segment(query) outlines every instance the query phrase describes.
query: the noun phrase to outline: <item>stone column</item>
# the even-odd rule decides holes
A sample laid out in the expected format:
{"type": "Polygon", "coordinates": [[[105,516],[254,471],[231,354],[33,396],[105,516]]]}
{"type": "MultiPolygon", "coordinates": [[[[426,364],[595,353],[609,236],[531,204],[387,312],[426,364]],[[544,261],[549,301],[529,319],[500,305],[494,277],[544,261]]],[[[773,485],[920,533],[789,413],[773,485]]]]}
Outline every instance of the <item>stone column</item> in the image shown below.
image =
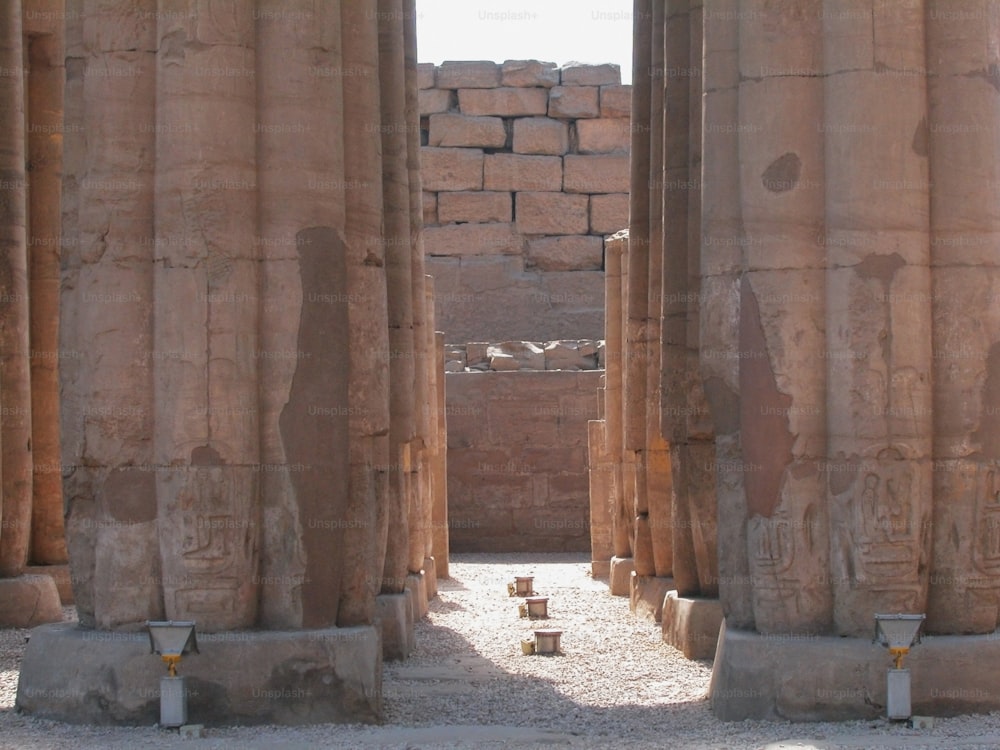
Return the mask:
{"type": "Polygon", "coordinates": [[[390,417],[389,404],[390,381],[387,355],[389,351],[384,246],[381,229],[385,208],[381,194],[381,179],[371,179],[383,170],[379,131],[371,125],[380,122],[378,46],[378,7],[375,0],[365,0],[341,5],[342,67],[354,73],[343,78],[343,143],[345,166],[345,192],[347,287],[350,291],[348,318],[352,341],[359,344],[350,348],[348,393],[350,446],[349,450],[350,478],[344,518],[356,528],[370,532],[346,534],[342,586],[337,624],[343,626],[372,622],[375,586],[364,578],[379,564],[374,546],[377,509],[388,501],[384,467],[390,465],[389,442],[390,417]]]}
{"type": "Polygon", "coordinates": [[[60,467],[59,415],[59,306],[60,278],[61,162],[63,126],[65,4],[60,0],[31,0],[24,6],[29,20],[25,30],[30,36],[28,44],[28,157],[32,166],[29,195],[30,239],[29,244],[32,449],[33,454],[31,562],[38,565],[64,565],[67,561],[63,516],[62,473],[60,467]]]}
{"type": "MultiPolygon", "coordinates": [[[[33,491],[32,410],[33,393],[30,372],[29,258],[28,248],[34,238],[29,216],[30,186],[25,170],[27,140],[24,126],[30,126],[30,112],[25,112],[25,64],[30,58],[22,28],[22,3],[12,1],[0,11],[0,132],[5,133],[0,149],[0,626],[28,627],[61,619],[60,600],[52,577],[24,574],[31,544],[33,491]]],[[[51,188],[51,177],[44,167],[43,153],[38,153],[44,177],[38,189],[51,188]]],[[[44,214],[37,224],[42,227],[50,216],[44,214]]],[[[51,243],[52,237],[48,232],[44,235],[51,243]]]]}
{"type": "Polygon", "coordinates": [[[179,13],[158,13],[157,103],[153,346],[155,408],[154,463],[167,469],[155,472],[165,615],[168,619],[197,619],[203,632],[248,627],[256,623],[258,591],[256,582],[259,528],[259,447],[257,397],[258,265],[256,255],[256,108],[254,3],[250,0],[232,2],[229,15],[199,13],[198,2],[176,4],[179,13]]]}
{"type": "Polygon", "coordinates": [[[414,441],[417,435],[417,411],[414,397],[416,383],[415,360],[422,347],[415,340],[415,308],[423,305],[423,297],[414,297],[413,259],[417,251],[412,247],[407,132],[404,49],[396,43],[403,33],[403,0],[380,0],[378,4],[379,30],[379,81],[382,88],[380,134],[385,167],[383,171],[383,199],[386,210],[385,225],[385,247],[389,325],[390,429],[389,502],[382,512],[387,516],[380,524],[380,534],[387,534],[386,558],[382,586],[382,593],[401,593],[405,587],[407,573],[413,570],[414,516],[410,507],[419,502],[417,478],[413,469],[419,462],[414,441]]]}
{"type": "Polygon", "coordinates": [[[435,288],[433,276],[425,275],[425,300],[423,330],[423,346],[418,364],[424,372],[423,397],[420,425],[424,436],[420,453],[420,465],[423,539],[424,543],[424,558],[422,566],[427,580],[427,592],[429,600],[437,595],[436,564],[434,557],[434,482],[433,465],[437,439],[436,431],[437,399],[438,391],[436,382],[439,377],[443,377],[443,371],[439,376],[437,367],[435,325],[435,288]]]}
{"type": "Polygon", "coordinates": [[[18,577],[27,562],[30,538],[32,493],[31,406],[31,386],[29,364],[29,339],[27,178],[25,172],[25,120],[24,57],[22,39],[21,2],[6,3],[0,14],[0,127],[4,135],[0,149],[0,249],[0,400],[3,408],[0,418],[0,487],[2,491],[2,542],[0,546],[0,577],[18,577]]]}
{"type": "Polygon", "coordinates": [[[435,372],[434,387],[435,391],[433,428],[435,445],[433,457],[433,488],[434,492],[432,518],[433,526],[433,551],[437,578],[449,578],[449,536],[447,494],[447,427],[445,393],[445,349],[444,332],[435,331],[434,368],[435,372]]]}
{"type": "Polygon", "coordinates": [[[740,439],[741,420],[740,363],[739,355],[740,281],[746,251],[752,241],[743,228],[740,206],[739,148],[743,130],[739,120],[740,82],[740,2],[731,0],[717,5],[714,13],[704,12],[702,88],[702,165],[690,175],[698,182],[701,210],[700,223],[689,228],[700,233],[700,264],[689,271],[700,276],[697,364],[707,401],[715,445],[716,504],[718,524],[719,595],[727,622],[732,627],[753,627],[751,579],[745,539],[747,500],[740,439]]]}
{"type": "MultiPolygon", "coordinates": [[[[705,12],[705,249],[728,223],[741,243],[740,258],[721,247],[702,259],[703,284],[713,277],[702,315],[702,365],[712,344],[739,356],[736,381],[730,368],[711,368],[723,383],[710,391],[720,450],[739,457],[743,473],[737,482],[718,471],[721,564],[722,595],[727,617],[712,676],[713,710],[722,718],[775,715],[805,719],[873,715],[884,691],[884,672],[873,665],[869,640],[874,612],[927,613],[927,631],[942,634],[990,633],[997,625],[999,535],[992,533],[996,459],[990,446],[998,391],[992,386],[996,320],[996,210],[986,196],[997,176],[994,122],[1000,97],[982,72],[996,68],[998,27],[992,5],[977,2],[961,5],[929,1],[900,5],[806,2],[796,17],[740,2],[736,16],[705,12]],[[752,700],[732,699],[726,691],[739,685],[759,686],[752,700]],[[710,136],[710,120],[738,130],[736,138],[710,136]],[[738,347],[724,331],[738,309],[738,347]],[[726,424],[724,407],[738,401],[739,422],[726,424]],[[822,674],[802,673],[800,664],[825,661],[822,674]]],[[[1000,650],[989,636],[924,640],[913,694],[914,712],[993,710],[998,698],[983,686],[1000,661],[1000,650]],[[954,667],[957,653],[974,654],[975,665],[958,673],[954,667]]]]}
{"type": "MultiPolygon", "coordinates": [[[[1000,216],[994,199],[1000,180],[1000,149],[996,138],[1000,96],[981,71],[996,69],[997,54],[983,44],[995,44],[1000,32],[994,6],[986,1],[956,5],[935,1],[926,3],[928,121],[922,126],[930,164],[930,247],[933,360],[933,537],[933,570],[929,581],[927,631],[935,633],[991,633],[997,628],[1000,609],[1000,495],[1000,339],[997,335],[1000,311],[1000,269],[996,253],[1000,236],[1000,216]]],[[[913,413],[913,419],[924,425],[927,415],[913,413]]]]}
{"type": "Polygon", "coordinates": [[[648,515],[644,523],[648,523],[655,576],[664,578],[672,575],[674,566],[671,470],[669,447],[661,430],[661,324],[664,284],[664,255],[658,250],[663,247],[665,228],[663,208],[665,167],[664,136],[665,125],[664,104],[666,63],[664,41],[664,3],[652,3],[649,79],[650,85],[649,119],[637,126],[648,131],[650,173],[646,192],[649,205],[647,288],[646,334],[647,338],[645,402],[645,486],[648,515]]]}
{"type": "Polygon", "coordinates": [[[631,511],[627,508],[623,484],[623,451],[624,447],[622,386],[624,366],[623,347],[624,310],[623,303],[623,254],[627,251],[628,238],[626,233],[621,232],[605,240],[605,360],[606,364],[605,385],[605,416],[608,457],[611,467],[611,516],[613,532],[613,555],[620,558],[631,558],[631,511]]]}
{"type": "MultiPolygon", "coordinates": [[[[878,54],[900,55],[888,70],[853,70],[860,58],[871,55],[871,18],[835,16],[822,26],[824,73],[824,102],[815,104],[817,111],[826,111],[821,144],[825,147],[826,309],[826,453],[831,469],[839,462],[850,466],[851,472],[829,472],[826,476],[834,632],[861,638],[872,630],[872,612],[925,612],[931,561],[929,530],[932,510],[931,403],[932,368],[930,246],[928,205],[935,205],[930,192],[927,134],[927,73],[899,74],[895,67],[920,71],[926,66],[924,9],[917,6],[892,8],[891,23],[873,6],[879,33],[874,44],[878,54]],[[861,102],[880,102],[878,110],[861,102]]],[[[804,483],[793,482],[807,465],[804,439],[817,431],[810,399],[795,404],[785,440],[796,457],[786,484],[804,514],[790,518],[822,524],[825,515],[820,506],[808,511],[816,484],[810,471],[804,483]]],[[[816,613],[809,627],[822,628],[828,620],[819,603],[828,595],[813,583],[808,608],[816,613]]],[[[793,300],[814,290],[810,270],[796,283],[782,283],[785,293],[798,288],[793,300]]],[[[802,313],[816,306],[806,298],[802,313]]],[[[821,573],[824,556],[815,555],[821,573]]],[[[801,368],[810,368],[812,362],[802,359],[801,368]]]]}
{"type": "MultiPolygon", "coordinates": [[[[378,3],[240,0],[219,8],[195,1],[125,13],[88,0],[68,14],[73,42],[66,91],[87,128],[65,181],[71,196],[66,222],[78,240],[66,261],[63,341],[88,343],[65,379],[64,451],[74,470],[64,484],[69,505],[68,537],[83,624],[114,631],[113,639],[73,627],[36,631],[24,660],[18,706],[27,712],[77,721],[147,722],[156,710],[146,698],[156,686],[144,632],[144,620],[188,616],[197,621],[203,653],[185,660],[184,672],[207,684],[222,703],[191,706],[193,721],[219,717],[280,723],[379,720],[382,644],[376,623],[376,599],[385,566],[377,541],[396,530],[387,516],[390,410],[387,227],[411,227],[409,144],[389,155],[383,151],[382,101],[406,83],[380,55],[378,3]],[[81,684],[64,669],[85,654],[101,666],[81,684]],[[294,691],[292,702],[252,696],[247,684],[294,691]],[[386,171],[408,184],[385,201],[386,171]]],[[[398,28],[384,49],[387,60],[406,44],[398,28]]]]}
{"type": "Polygon", "coordinates": [[[739,289],[740,470],[744,474],[747,502],[745,541],[753,586],[755,623],[760,632],[816,633],[830,621],[830,596],[822,574],[827,568],[826,503],[816,500],[824,494],[817,462],[825,449],[823,421],[825,384],[823,326],[820,320],[824,306],[823,248],[815,236],[824,216],[823,141],[823,79],[804,75],[785,78],[785,70],[816,70],[821,61],[822,2],[809,2],[801,18],[783,20],[780,29],[773,26],[773,14],[759,14],[740,19],[740,71],[755,78],[741,83],[738,114],[742,221],[747,238],[739,289]],[[774,49],[775,40],[793,32],[803,43],[774,49]]]}
{"type": "MultiPolygon", "coordinates": [[[[648,359],[649,227],[650,218],[649,187],[653,174],[650,163],[644,159],[631,159],[631,183],[633,187],[630,200],[626,342],[623,381],[625,472],[625,494],[631,501],[635,524],[632,548],[636,574],[643,576],[653,575],[655,571],[648,517],[645,462],[646,434],[647,363],[648,359]]],[[[642,30],[648,29],[652,14],[650,0],[636,0],[634,6],[634,24],[637,31],[633,55],[636,69],[645,70],[632,87],[632,123],[650,122],[651,83],[648,73],[652,59],[652,38],[642,30]]],[[[650,135],[648,127],[635,127],[632,132],[631,154],[650,153],[650,135]]]]}

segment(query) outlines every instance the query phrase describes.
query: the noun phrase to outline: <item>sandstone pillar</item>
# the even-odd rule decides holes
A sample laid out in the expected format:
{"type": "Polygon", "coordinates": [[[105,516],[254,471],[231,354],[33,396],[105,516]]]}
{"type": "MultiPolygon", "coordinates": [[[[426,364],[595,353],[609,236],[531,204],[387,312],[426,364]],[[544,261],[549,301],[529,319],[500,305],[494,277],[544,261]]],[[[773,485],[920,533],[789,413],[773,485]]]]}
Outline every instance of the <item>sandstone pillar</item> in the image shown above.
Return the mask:
{"type": "MultiPolygon", "coordinates": [[[[1000,97],[980,72],[996,67],[998,26],[988,3],[949,4],[930,1],[901,5],[805,3],[794,17],[746,1],[704,12],[704,131],[702,251],[701,372],[716,429],[721,595],[727,626],[713,666],[713,711],[725,718],[773,715],[806,719],[872,715],[869,676],[858,677],[872,659],[868,638],[875,612],[927,613],[927,631],[942,634],[988,633],[998,626],[998,579],[991,510],[996,494],[992,432],[998,395],[992,384],[996,284],[996,210],[985,196],[998,174],[993,122],[1000,97]],[[733,699],[728,690],[749,684],[762,687],[749,702],[733,699]],[[829,664],[820,674],[802,674],[802,661],[829,664]]],[[[953,711],[972,704],[943,697],[971,678],[944,670],[951,648],[972,648],[985,666],[1000,656],[977,640],[953,637],[927,641],[922,669],[939,695],[915,694],[915,711],[953,711]]],[[[975,711],[997,703],[991,695],[975,711]]]]}
{"type": "MultiPolygon", "coordinates": [[[[32,108],[25,112],[26,97],[24,65],[32,60],[31,43],[22,24],[22,4],[14,1],[0,11],[0,125],[5,137],[0,149],[0,626],[26,627],[61,620],[60,600],[52,577],[26,574],[32,536],[33,474],[36,460],[32,448],[33,393],[30,370],[31,340],[29,265],[28,248],[34,241],[33,229],[41,229],[41,238],[52,242],[51,214],[44,211],[35,223],[30,216],[31,205],[42,197],[33,195],[26,171],[26,124],[30,132],[32,108]]],[[[46,458],[51,460],[51,424],[45,420],[52,417],[51,378],[38,388],[42,408],[37,420],[46,458]]],[[[37,150],[41,178],[38,191],[51,199],[52,168],[58,169],[58,147],[37,150]]],[[[59,558],[60,533],[42,534],[43,552],[59,558]]],[[[59,104],[53,116],[40,116],[42,127],[58,122],[59,104]]],[[[34,50],[39,61],[46,58],[39,47],[34,50]]],[[[48,101],[42,95],[34,114],[48,101]]],[[[50,289],[39,289],[40,299],[45,299],[50,289]]],[[[47,320],[44,314],[55,310],[40,311],[40,319],[47,320]]],[[[46,345],[51,345],[50,339],[43,336],[46,345]]],[[[54,212],[58,218],[58,200],[54,212]]]]}
{"type": "MultiPolygon", "coordinates": [[[[872,35],[868,18],[837,18],[823,27],[825,121],[826,331],[827,342],[826,421],[828,461],[848,463],[852,472],[828,472],[827,482],[834,631],[860,637],[871,631],[872,612],[926,612],[931,557],[929,530],[932,510],[932,369],[930,247],[928,205],[935,205],[929,190],[927,75],[888,75],[879,70],[847,72],[861,54],[859,41],[872,35]],[[880,112],[860,103],[880,101],[880,112]]],[[[938,24],[925,25],[925,8],[893,8],[894,22],[878,34],[876,48],[902,49],[904,68],[926,67],[925,33],[938,24]]],[[[793,488],[802,508],[815,483],[793,488]]],[[[872,7],[878,26],[883,24],[879,8],[872,7]]],[[[811,517],[821,525],[823,513],[812,513],[811,517]]],[[[804,278],[800,294],[813,286],[804,278]]],[[[949,163],[942,176],[957,166],[949,163]]]]}
{"type": "Polygon", "coordinates": [[[623,419],[624,328],[623,285],[625,279],[622,272],[624,254],[628,248],[627,233],[619,233],[605,240],[605,356],[606,368],[604,393],[605,397],[604,410],[608,457],[611,467],[611,515],[613,534],[613,555],[622,558],[631,557],[631,526],[632,512],[627,508],[623,480],[623,452],[624,448],[623,419]]]}
{"type": "Polygon", "coordinates": [[[740,71],[759,70],[761,74],[740,84],[738,110],[742,225],[746,236],[739,287],[739,406],[741,435],[738,471],[743,472],[747,503],[743,546],[747,551],[756,626],[760,632],[814,633],[828,626],[831,613],[829,585],[822,576],[828,565],[827,512],[819,464],[825,449],[825,389],[823,325],[821,319],[825,298],[822,243],[817,242],[816,227],[824,225],[823,78],[803,76],[786,79],[772,71],[813,70],[822,62],[823,3],[815,2],[781,34],[795,33],[803,44],[774,49],[777,31],[763,15],[740,19],[740,71]]]}
{"type": "MultiPolygon", "coordinates": [[[[995,68],[997,54],[986,46],[1000,38],[1000,27],[991,3],[974,2],[956,6],[936,1],[926,3],[928,121],[922,124],[930,166],[930,248],[933,361],[933,424],[934,428],[932,569],[927,604],[929,633],[993,633],[1000,613],[1000,508],[998,504],[1000,453],[1000,339],[997,335],[1000,293],[1000,273],[996,252],[1000,238],[1000,214],[993,198],[1000,179],[1000,155],[996,130],[1000,96],[976,71],[995,68]]],[[[925,424],[929,415],[913,413],[912,420],[925,424]]],[[[913,406],[928,407],[923,399],[913,406]]]]}
{"type": "Polygon", "coordinates": [[[2,509],[0,517],[0,577],[19,576],[27,562],[30,538],[32,490],[31,411],[31,386],[29,364],[29,319],[27,242],[28,236],[27,197],[28,193],[25,169],[25,96],[23,71],[22,12],[21,1],[6,3],[0,14],[0,130],[4,135],[0,150],[0,252],[0,402],[3,408],[0,417],[0,484],[2,509]]]}
{"type": "MultiPolygon", "coordinates": [[[[650,207],[647,192],[641,188],[630,197],[627,312],[625,358],[623,363],[624,447],[626,454],[625,493],[631,502],[635,525],[632,545],[636,574],[644,576],[655,574],[646,489],[646,428],[645,424],[647,389],[649,282],[650,207]]],[[[650,122],[651,80],[645,75],[638,78],[633,86],[632,99],[632,123],[646,123],[650,122]]],[[[639,33],[634,41],[634,68],[650,70],[652,38],[639,33]]],[[[648,186],[653,174],[649,160],[635,158],[631,160],[631,185],[648,186]]],[[[633,129],[631,145],[632,153],[648,153],[650,149],[650,132],[645,126],[633,129]]],[[[640,19],[650,19],[652,4],[649,0],[636,0],[634,7],[635,26],[640,27],[640,19]]]]}
{"type": "Polygon", "coordinates": [[[29,263],[29,303],[30,307],[32,452],[33,456],[31,562],[40,565],[61,565],[67,562],[63,515],[62,474],[60,464],[59,418],[59,335],[61,168],[65,68],[64,21],[65,4],[60,0],[30,0],[25,6],[29,20],[25,30],[28,35],[28,157],[32,165],[28,212],[30,219],[29,263]],[[42,21],[36,28],[32,26],[36,18],[42,21]]]}
{"type": "Polygon", "coordinates": [[[670,577],[674,566],[671,475],[669,447],[661,430],[661,318],[662,314],[664,259],[658,248],[663,247],[665,227],[663,208],[664,192],[664,96],[665,90],[664,3],[652,3],[649,30],[651,35],[650,96],[648,120],[639,127],[648,130],[650,172],[646,189],[638,188],[637,201],[645,195],[649,205],[647,287],[645,380],[645,478],[644,482],[652,551],[653,573],[658,577],[670,577]]]}
{"type": "Polygon", "coordinates": [[[436,331],[435,336],[434,363],[435,378],[434,383],[435,391],[433,429],[435,445],[432,468],[434,497],[432,514],[433,532],[433,551],[437,578],[449,578],[449,533],[447,496],[447,433],[445,391],[446,378],[444,374],[445,358],[444,332],[436,331]]]}
{"type": "MultiPolygon", "coordinates": [[[[370,177],[381,173],[380,136],[370,124],[380,122],[378,46],[377,3],[373,0],[341,5],[342,66],[361,74],[343,77],[343,146],[345,165],[345,183],[352,188],[345,191],[347,286],[352,292],[348,304],[348,318],[352,339],[360,344],[350,348],[347,402],[352,410],[349,417],[350,475],[345,517],[358,528],[375,530],[377,509],[387,501],[385,471],[377,468],[391,464],[388,435],[390,425],[387,308],[382,233],[383,205],[380,180],[374,184],[370,177]]],[[[342,588],[337,624],[343,626],[372,622],[374,581],[366,581],[366,572],[379,565],[371,533],[346,534],[342,588]]]]}
{"type": "Polygon", "coordinates": [[[198,2],[177,4],[183,13],[158,13],[157,37],[161,41],[157,62],[156,120],[155,245],[153,285],[154,464],[170,469],[156,472],[157,524],[159,531],[165,617],[180,620],[197,619],[202,632],[251,627],[257,620],[257,561],[260,525],[258,398],[258,266],[254,241],[257,223],[255,192],[256,159],[255,2],[237,0],[227,16],[199,13],[198,2]],[[211,68],[243,72],[230,76],[205,75],[211,68]],[[199,49],[183,46],[197,38],[199,49]]]}
{"type": "Polygon", "coordinates": [[[401,593],[404,589],[408,570],[412,570],[415,519],[410,507],[419,503],[417,445],[417,411],[414,397],[416,382],[415,361],[422,346],[414,340],[418,334],[414,326],[416,306],[424,304],[423,297],[414,297],[413,257],[416,253],[411,244],[410,182],[406,109],[404,49],[396,43],[403,33],[402,0],[379,0],[378,15],[384,20],[379,25],[379,53],[381,96],[381,143],[385,167],[383,171],[383,200],[386,207],[385,246],[389,327],[390,431],[389,502],[383,510],[386,518],[380,522],[380,533],[387,535],[386,557],[382,588],[383,593],[401,593]]]}
{"type": "MultiPolygon", "coordinates": [[[[75,240],[65,260],[62,342],[87,347],[64,373],[64,462],[74,467],[64,486],[69,506],[68,540],[83,624],[116,632],[97,648],[76,630],[50,629],[33,638],[21,674],[20,709],[72,721],[92,721],[112,713],[120,722],[148,722],[155,671],[137,666],[149,653],[141,630],[147,619],[188,617],[197,621],[205,658],[190,660],[187,673],[209,684],[219,703],[226,719],[295,722],[379,720],[381,651],[375,605],[386,563],[377,542],[394,534],[409,558],[408,538],[388,514],[390,411],[390,366],[387,250],[394,238],[411,270],[413,168],[408,141],[383,149],[383,132],[416,132],[415,110],[405,106],[407,81],[398,51],[406,48],[399,13],[380,13],[378,3],[237,0],[222,10],[192,0],[164,9],[152,0],[137,14],[82,0],[69,12],[68,111],[81,118],[87,137],[74,140],[65,186],[70,197],[64,225],[75,240]],[[285,688],[309,685],[306,700],[250,699],[248,683],[285,688]],[[64,669],[85,652],[99,660],[84,691],[64,669]],[[76,696],[100,694],[101,715],[76,696]]],[[[418,304],[426,304],[422,273],[418,304]]]]}

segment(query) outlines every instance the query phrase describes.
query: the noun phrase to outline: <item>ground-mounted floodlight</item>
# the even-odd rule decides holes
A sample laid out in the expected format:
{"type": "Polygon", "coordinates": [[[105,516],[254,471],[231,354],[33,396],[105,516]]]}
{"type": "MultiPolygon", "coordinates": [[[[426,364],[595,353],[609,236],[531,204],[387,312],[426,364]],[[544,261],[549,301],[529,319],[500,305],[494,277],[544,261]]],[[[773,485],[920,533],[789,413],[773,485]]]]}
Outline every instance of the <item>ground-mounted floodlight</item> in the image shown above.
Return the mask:
{"type": "Polygon", "coordinates": [[[187,704],[184,677],[176,675],[176,667],[183,655],[191,652],[199,653],[196,638],[195,621],[148,621],[147,625],[150,639],[151,652],[159,654],[168,667],[168,675],[160,678],[160,727],[179,727],[187,724],[187,704]]]}
{"type": "Polygon", "coordinates": [[[887,671],[887,718],[894,720],[905,720],[911,717],[911,694],[909,669],[902,668],[902,661],[912,645],[919,642],[919,631],[925,618],[925,614],[875,614],[875,637],[873,641],[887,646],[894,659],[894,666],[887,671]]]}

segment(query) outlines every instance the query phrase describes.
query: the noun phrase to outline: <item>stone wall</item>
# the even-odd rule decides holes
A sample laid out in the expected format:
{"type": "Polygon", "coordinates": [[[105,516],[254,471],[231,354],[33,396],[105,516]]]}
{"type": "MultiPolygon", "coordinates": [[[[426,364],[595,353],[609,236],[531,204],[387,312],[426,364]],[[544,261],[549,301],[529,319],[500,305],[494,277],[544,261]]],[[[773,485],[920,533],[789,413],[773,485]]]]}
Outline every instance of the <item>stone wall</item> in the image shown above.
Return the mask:
{"type": "Polygon", "coordinates": [[[423,147],[421,151],[427,267],[437,280],[437,319],[449,342],[530,339],[600,338],[603,334],[603,237],[624,228],[628,222],[630,86],[621,85],[618,66],[570,64],[560,69],[553,63],[509,60],[501,65],[493,62],[450,62],[420,65],[419,98],[423,147]]]}
{"type": "Polygon", "coordinates": [[[597,390],[603,370],[521,371],[500,372],[471,370],[446,374],[448,434],[448,483],[449,529],[452,552],[590,551],[587,461],[588,421],[598,416],[597,390]]]}

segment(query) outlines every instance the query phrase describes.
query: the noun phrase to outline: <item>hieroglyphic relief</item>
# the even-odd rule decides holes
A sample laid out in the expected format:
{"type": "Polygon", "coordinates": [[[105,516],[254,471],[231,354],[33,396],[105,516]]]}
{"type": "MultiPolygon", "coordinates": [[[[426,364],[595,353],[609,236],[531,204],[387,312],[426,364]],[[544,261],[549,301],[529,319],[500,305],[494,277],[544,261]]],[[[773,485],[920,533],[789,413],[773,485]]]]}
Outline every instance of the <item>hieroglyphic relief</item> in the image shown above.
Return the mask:
{"type": "Polygon", "coordinates": [[[171,574],[164,579],[165,600],[173,605],[171,617],[232,623],[241,619],[247,606],[243,590],[252,581],[254,573],[257,525],[251,512],[253,500],[254,478],[230,467],[195,468],[187,483],[177,492],[176,507],[182,542],[171,574]]]}
{"type": "Polygon", "coordinates": [[[973,560],[976,570],[988,577],[993,578],[1000,576],[1000,479],[995,468],[979,471],[976,479],[975,516],[974,526],[975,534],[975,542],[973,546],[973,560]]]}

